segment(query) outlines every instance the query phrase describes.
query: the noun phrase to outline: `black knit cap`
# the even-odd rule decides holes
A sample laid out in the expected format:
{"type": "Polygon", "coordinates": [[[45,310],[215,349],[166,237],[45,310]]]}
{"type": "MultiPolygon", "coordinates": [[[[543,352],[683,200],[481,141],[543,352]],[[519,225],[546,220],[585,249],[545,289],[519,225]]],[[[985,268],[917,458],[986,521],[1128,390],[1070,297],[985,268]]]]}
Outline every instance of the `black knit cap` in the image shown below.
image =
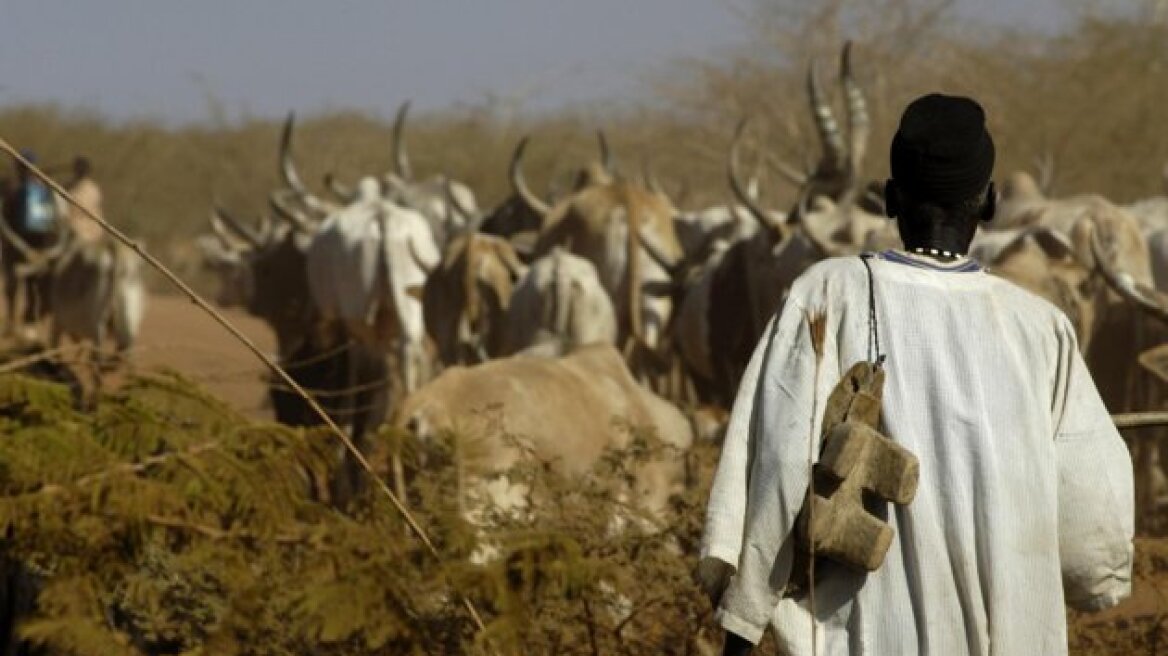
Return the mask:
{"type": "Polygon", "coordinates": [[[985,115],[981,106],[972,99],[933,93],[914,100],[905,110],[890,149],[890,169],[895,182],[915,199],[949,207],[971,198],[986,187],[991,177],[995,156],[994,144],[985,126],[985,115]]]}

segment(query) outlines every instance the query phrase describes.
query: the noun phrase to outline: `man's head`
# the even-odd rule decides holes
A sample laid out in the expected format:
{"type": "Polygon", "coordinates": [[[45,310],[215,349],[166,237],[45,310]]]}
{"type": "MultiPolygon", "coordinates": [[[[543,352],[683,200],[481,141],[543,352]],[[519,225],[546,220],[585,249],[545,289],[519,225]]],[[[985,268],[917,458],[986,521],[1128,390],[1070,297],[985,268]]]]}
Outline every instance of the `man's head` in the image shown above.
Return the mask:
{"type": "Polygon", "coordinates": [[[82,179],[88,177],[92,171],[90,160],[84,156],[77,156],[73,162],[73,173],[77,179],[82,179]]]}
{"type": "Polygon", "coordinates": [[[913,101],[905,110],[890,150],[890,168],[893,176],[886,185],[886,205],[889,216],[897,219],[905,245],[909,247],[929,247],[964,253],[973,237],[979,220],[988,220],[993,216],[995,194],[991,180],[995,154],[994,144],[986,128],[984,110],[970,98],[930,94],[913,101]]]}

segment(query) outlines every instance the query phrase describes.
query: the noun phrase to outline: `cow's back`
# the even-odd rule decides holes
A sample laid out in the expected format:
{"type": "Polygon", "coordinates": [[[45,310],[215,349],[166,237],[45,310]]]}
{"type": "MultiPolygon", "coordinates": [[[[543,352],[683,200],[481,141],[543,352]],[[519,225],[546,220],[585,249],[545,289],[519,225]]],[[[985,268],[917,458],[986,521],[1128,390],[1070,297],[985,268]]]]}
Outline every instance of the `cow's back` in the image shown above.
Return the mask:
{"type": "Polygon", "coordinates": [[[398,417],[399,424],[422,426],[434,434],[449,428],[478,447],[470,450],[481,458],[481,466],[495,470],[505,469],[514,463],[519,455],[502,437],[518,439],[539,459],[554,462],[568,472],[580,472],[592,465],[608,446],[620,448],[628,444],[629,426],[650,427],[668,442],[686,448],[692,438],[688,423],[678,410],[636,385],[615,348],[610,345],[584,346],[565,358],[512,357],[472,367],[452,367],[404,401],[398,417]]]}

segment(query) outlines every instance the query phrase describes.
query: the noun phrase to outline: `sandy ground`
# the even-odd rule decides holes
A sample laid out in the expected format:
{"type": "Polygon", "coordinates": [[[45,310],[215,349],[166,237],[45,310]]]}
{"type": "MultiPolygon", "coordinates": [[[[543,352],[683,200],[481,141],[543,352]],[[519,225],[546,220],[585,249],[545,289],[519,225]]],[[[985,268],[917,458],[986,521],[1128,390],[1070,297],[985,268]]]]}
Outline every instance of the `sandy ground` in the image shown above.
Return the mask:
{"type": "MultiPolygon", "coordinates": [[[[266,368],[260,360],[196,305],[180,296],[155,295],[150,297],[133,357],[136,368],[147,370],[164,367],[173,369],[203,385],[214,394],[249,416],[268,419],[271,415],[266,399],[266,368]]],[[[275,347],[274,335],[263,323],[240,310],[218,309],[224,316],[265,353],[274,354],[275,347]]]]}

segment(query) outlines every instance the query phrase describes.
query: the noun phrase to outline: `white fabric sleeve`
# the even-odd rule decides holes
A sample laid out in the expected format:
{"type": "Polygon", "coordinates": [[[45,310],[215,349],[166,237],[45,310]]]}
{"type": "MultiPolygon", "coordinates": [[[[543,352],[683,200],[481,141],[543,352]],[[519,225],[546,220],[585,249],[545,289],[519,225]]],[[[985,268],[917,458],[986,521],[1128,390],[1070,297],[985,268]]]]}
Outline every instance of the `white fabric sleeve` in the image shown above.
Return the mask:
{"type": "Polygon", "coordinates": [[[741,550],[737,563],[738,568],[722,598],[717,616],[722,627],[758,644],[788,583],[794,554],[794,544],[790,537],[797,515],[801,509],[809,481],[808,442],[818,421],[819,408],[827,399],[816,397],[817,359],[812,345],[808,319],[802,306],[789,298],[761,366],[756,388],[739,392],[750,394],[753,408],[749,424],[750,459],[746,465],[746,497],[741,550]]]}
{"type": "Polygon", "coordinates": [[[717,559],[736,570],[742,545],[750,464],[754,445],[750,439],[750,429],[755,407],[754,401],[761,369],[773,342],[778,322],[776,316],[767,323],[762,338],[757,345],[739,383],[739,388],[730,415],[709,497],[700,555],[702,560],[717,559]]]}
{"type": "Polygon", "coordinates": [[[1132,462],[1127,448],[1100,397],[1071,334],[1064,342],[1060,363],[1065,371],[1064,398],[1055,401],[1062,411],[1057,423],[1056,448],[1058,467],[1059,548],[1064,591],[1067,604],[1079,610],[1097,610],[1113,606],[1130,595],[1133,557],[1134,513],[1134,491],[1132,462]]]}

